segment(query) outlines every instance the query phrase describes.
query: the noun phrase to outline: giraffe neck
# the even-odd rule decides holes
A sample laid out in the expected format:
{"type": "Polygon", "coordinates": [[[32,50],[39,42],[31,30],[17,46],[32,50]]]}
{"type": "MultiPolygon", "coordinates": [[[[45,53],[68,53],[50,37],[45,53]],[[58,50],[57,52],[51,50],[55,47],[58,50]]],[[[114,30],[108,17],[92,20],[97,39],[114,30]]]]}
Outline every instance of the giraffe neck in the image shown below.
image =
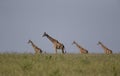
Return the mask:
{"type": "Polygon", "coordinates": [[[34,47],[35,47],[34,43],[31,41],[30,42],[33,48],[34,47]]]}
{"type": "Polygon", "coordinates": [[[57,40],[48,35],[45,36],[53,43],[58,42],[57,40]]]}
{"type": "Polygon", "coordinates": [[[78,48],[83,49],[80,45],[75,42],[74,44],[75,44],[78,48]]]}
{"type": "Polygon", "coordinates": [[[107,49],[107,47],[101,43],[102,44],[100,44],[103,49],[107,49]]]}

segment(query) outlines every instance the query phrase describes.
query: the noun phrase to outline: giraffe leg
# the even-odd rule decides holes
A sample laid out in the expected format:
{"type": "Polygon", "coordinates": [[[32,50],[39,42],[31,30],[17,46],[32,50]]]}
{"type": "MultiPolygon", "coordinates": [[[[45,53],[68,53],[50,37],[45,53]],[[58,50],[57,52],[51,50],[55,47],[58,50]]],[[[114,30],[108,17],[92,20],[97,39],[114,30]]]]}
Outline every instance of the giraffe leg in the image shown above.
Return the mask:
{"type": "Polygon", "coordinates": [[[55,52],[57,55],[57,48],[55,48],[55,52]]]}
{"type": "Polygon", "coordinates": [[[35,55],[37,55],[37,52],[35,50],[35,55]]]}
{"type": "Polygon", "coordinates": [[[36,48],[35,50],[34,48],[35,54],[36,56],[37,53],[36,48]]]}
{"type": "Polygon", "coordinates": [[[66,53],[64,51],[65,47],[63,45],[61,49],[63,54],[66,53]]]}
{"type": "Polygon", "coordinates": [[[88,51],[85,52],[88,54],[88,51]]]}
{"type": "Polygon", "coordinates": [[[55,51],[56,55],[57,53],[57,48],[55,44],[53,47],[55,51]]]}
{"type": "Polygon", "coordinates": [[[105,54],[107,54],[107,50],[105,50],[105,54]]]}
{"type": "Polygon", "coordinates": [[[107,49],[107,54],[109,54],[109,51],[107,49]]]}
{"type": "Polygon", "coordinates": [[[111,53],[112,55],[112,50],[111,53]]]}
{"type": "Polygon", "coordinates": [[[62,49],[62,53],[64,54],[64,49],[62,49]]]}
{"type": "Polygon", "coordinates": [[[84,54],[84,52],[85,51],[81,50],[81,54],[84,54]]]}
{"type": "Polygon", "coordinates": [[[108,54],[110,54],[110,51],[108,51],[108,54]]]}

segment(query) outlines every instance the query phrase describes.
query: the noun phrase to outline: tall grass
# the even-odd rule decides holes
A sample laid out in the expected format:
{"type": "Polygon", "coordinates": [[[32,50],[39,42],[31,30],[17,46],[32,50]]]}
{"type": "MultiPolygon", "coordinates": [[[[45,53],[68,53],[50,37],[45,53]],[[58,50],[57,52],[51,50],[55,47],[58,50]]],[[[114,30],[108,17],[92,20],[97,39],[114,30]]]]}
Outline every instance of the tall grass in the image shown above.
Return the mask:
{"type": "Polygon", "coordinates": [[[4,54],[0,54],[0,76],[120,76],[120,54],[107,55],[101,54],[87,54],[83,55],[79,54],[64,54],[66,55],[58,54],[43,54],[39,55],[27,54],[7,53],[2,53],[4,54]]]}

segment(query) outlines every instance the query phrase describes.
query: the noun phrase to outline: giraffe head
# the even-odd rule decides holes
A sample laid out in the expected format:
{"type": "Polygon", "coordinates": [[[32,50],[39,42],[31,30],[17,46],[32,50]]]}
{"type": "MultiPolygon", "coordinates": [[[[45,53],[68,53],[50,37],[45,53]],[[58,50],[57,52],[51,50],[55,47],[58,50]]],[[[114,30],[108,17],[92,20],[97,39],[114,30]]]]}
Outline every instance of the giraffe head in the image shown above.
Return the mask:
{"type": "Polygon", "coordinates": [[[45,31],[42,37],[48,36],[48,35],[45,31]]]}
{"type": "Polygon", "coordinates": [[[73,41],[72,45],[76,43],[77,42],[73,41]]]}
{"type": "Polygon", "coordinates": [[[28,42],[28,44],[32,42],[30,39],[28,42]]]}
{"type": "Polygon", "coordinates": [[[99,40],[97,45],[102,44],[99,40]]]}

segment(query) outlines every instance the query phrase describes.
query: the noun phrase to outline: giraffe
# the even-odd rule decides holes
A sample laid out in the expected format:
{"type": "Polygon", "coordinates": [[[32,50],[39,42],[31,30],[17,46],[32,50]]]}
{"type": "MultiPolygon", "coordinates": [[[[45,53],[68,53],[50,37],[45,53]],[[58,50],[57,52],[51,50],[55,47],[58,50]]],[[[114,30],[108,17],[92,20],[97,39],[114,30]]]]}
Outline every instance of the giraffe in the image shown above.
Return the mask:
{"type": "Polygon", "coordinates": [[[78,48],[79,49],[81,54],[87,54],[88,52],[88,50],[87,50],[78,44],[77,42],[73,41],[72,45],[75,44],[78,48]]]}
{"type": "Polygon", "coordinates": [[[35,54],[42,53],[43,51],[39,48],[30,40],[29,39],[28,44],[32,43],[31,44],[35,52],[35,54]]]}
{"type": "Polygon", "coordinates": [[[64,45],[57,40],[53,38],[45,32],[44,33],[42,37],[46,37],[53,43],[53,47],[54,47],[56,53],[57,53],[57,49],[61,49],[63,54],[64,54],[64,49],[65,49],[64,45]]]}
{"type": "Polygon", "coordinates": [[[97,45],[101,45],[101,46],[103,49],[105,54],[112,54],[112,50],[111,50],[105,46],[102,42],[99,41],[97,45]]]}

